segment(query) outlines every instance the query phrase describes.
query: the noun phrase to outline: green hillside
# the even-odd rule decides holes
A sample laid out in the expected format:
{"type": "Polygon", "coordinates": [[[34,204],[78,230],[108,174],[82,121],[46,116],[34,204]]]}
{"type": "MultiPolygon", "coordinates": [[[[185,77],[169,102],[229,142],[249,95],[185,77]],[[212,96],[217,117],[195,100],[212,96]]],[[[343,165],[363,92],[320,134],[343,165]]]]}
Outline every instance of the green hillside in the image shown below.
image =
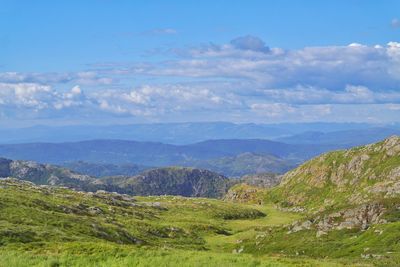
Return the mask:
{"type": "MultiPolygon", "coordinates": [[[[49,186],[38,185],[13,179],[0,180],[0,266],[214,266],[400,266],[400,155],[400,137],[392,137],[381,142],[348,150],[330,152],[313,159],[285,175],[279,185],[269,189],[247,184],[239,184],[232,187],[222,200],[173,196],[134,196],[102,191],[90,193],[49,186]]],[[[175,168],[148,171],[136,177],[119,181],[130,190],[141,190],[151,185],[152,190],[158,190],[156,185],[166,181],[166,188],[185,188],[188,183],[191,188],[211,195],[217,192],[206,182],[198,184],[193,182],[208,176],[208,172],[195,169],[175,168]],[[187,176],[192,170],[196,173],[187,176]]],[[[105,179],[103,183],[116,182],[105,179]]]]}
{"type": "Polygon", "coordinates": [[[336,151],[324,154],[309,161],[294,170],[289,172],[284,176],[281,184],[270,192],[272,198],[281,203],[290,206],[301,206],[311,211],[320,211],[328,209],[337,209],[341,207],[346,207],[350,205],[358,205],[376,200],[395,198],[400,196],[400,137],[394,136],[378,143],[354,148],[348,150],[336,151]]]}
{"type": "Polygon", "coordinates": [[[270,207],[253,206],[232,204],[217,200],[166,196],[162,197],[133,197],[112,193],[84,193],[56,187],[39,186],[26,182],[10,179],[2,179],[0,183],[0,266],[152,266],[156,265],[165,266],[313,266],[341,266],[329,260],[295,259],[277,256],[255,256],[245,253],[237,246],[242,238],[254,235],[257,228],[283,224],[293,221],[299,215],[277,211],[270,207]]]}

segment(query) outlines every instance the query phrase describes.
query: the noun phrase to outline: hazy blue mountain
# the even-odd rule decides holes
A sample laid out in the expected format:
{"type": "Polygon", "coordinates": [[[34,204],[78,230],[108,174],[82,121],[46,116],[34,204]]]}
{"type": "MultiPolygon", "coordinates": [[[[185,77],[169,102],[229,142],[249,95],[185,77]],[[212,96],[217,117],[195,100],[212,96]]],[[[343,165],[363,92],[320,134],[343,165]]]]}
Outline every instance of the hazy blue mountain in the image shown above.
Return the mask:
{"type": "Polygon", "coordinates": [[[287,160],[270,155],[263,155],[247,152],[235,156],[225,157],[214,159],[206,160],[195,162],[191,165],[193,166],[210,170],[223,174],[229,177],[239,177],[248,174],[271,173],[284,173],[289,170],[297,166],[297,164],[288,160],[287,160]]]}
{"type": "Polygon", "coordinates": [[[200,122],[196,123],[164,123],[142,124],[123,125],[93,126],[88,125],[55,127],[43,126],[36,126],[28,128],[16,129],[0,129],[0,143],[54,142],[62,142],[77,141],[99,139],[115,139],[145,141],[169,143],[172,144],[187,144],[212,139],[217,139],[236,138],[240,139],[259,138],[274,138],[296,133],[284,128],[282,130],[278,125],[244,124],[237,124],[226,122],[200,122]]]}
{"type": "Polygon", "coordinates": [[[400,134],[400,129],[390,128],[381,128],[375,127],[377,128],[355,129],[342,131],[326,132],[311,131],[303,133],[277,139],[277,141],[294,144],[340,144],[350,146],[362,145],[377,142],[390,136],[400,134]]]}
{"type": "Polygon", "coordinates": [[[13,159],[32,160],[43,163],[62,164],[75,161],[83,161],[101,163],[118,164],[133,163],[142,165],[153,166],[187,165],[193,161],[215,159],[223,157],[235,156],[247,152],[263,155],[269,155],[297,162],[301,162],[320,153],[341,147],[334,145],[305,145],[287,144],[279,142],[264,140],[252,139],[250,140],[212,140],[189,145],[173,145],[160,143],[117,140],[97,140],[77,142],[57,143],[36,143],[9,145],[0,145],[0,156],[13,159]]]}
{"type": "MultiPolygon", "coordinates": [[[[17,143],[40,142],[66,142],[99,139],[115,139],[145,141],[158,142],[174,144],[188,144],[211,139],[273,139],[298,134],[309,131],[328,132],[372,128],[377,126],[368,124],[354,123],[292,123],[270,124],[256,124],[252,123],[242,124],[238,124],[227,122],[199,122],[189,123],[163,123],[120,125],[92,126],[88,125],[49,127],[51,126],[36,126],[27,128],[13,129],[0,129],[0,143],[4,144],[17,143]]],[[[393,125],[389,127],[395,127],[400,128],[399,125],[393,125]]]]}

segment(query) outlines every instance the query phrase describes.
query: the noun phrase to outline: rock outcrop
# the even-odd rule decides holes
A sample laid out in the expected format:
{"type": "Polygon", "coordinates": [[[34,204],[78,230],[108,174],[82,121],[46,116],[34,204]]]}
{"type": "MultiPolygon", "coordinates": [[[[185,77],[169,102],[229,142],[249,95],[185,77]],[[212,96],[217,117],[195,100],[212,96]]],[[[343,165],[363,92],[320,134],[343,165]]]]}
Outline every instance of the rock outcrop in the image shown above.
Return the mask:
{"type": "Polygon", "coordinates": [[[291,206],[302,206],[311,211],[321,211],[342,208],[351,205],[356,206],[368,203],[377,199],[386,198],[400,197],[400,137],[394,136],[379,143],[358,147],[347,150],[330,152],[315,158],[305,163],[294,170],[287,173],[278,187],[272,190],[271,194],[281,203],[291,206]]]}
{"type": "Polygon", "coordinates": [[[252,186],[245,184],[240,184],[232,187],[224,197],[224,200],[229,202],[244,203],[259,204],[263,204],[264,200],[264,190],[261,188],[252,186]]]}

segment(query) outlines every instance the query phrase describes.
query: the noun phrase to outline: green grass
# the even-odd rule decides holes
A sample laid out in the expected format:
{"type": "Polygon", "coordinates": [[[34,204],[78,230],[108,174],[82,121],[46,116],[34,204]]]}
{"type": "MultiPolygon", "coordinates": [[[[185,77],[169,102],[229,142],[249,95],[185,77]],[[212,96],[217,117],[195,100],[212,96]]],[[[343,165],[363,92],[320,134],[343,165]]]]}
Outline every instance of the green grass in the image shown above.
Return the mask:
{"type": "Polygon", "coordinates": [[[4,251],[0,250],[0,267],[6,267],[13,266],[24,267],[39,266],[43,267],[64,266],[98,267],[137,266],[186,266],[190,267],[211,266],[272,266],[276,267],[283,266],[344,266],[344,264],[326,260],[317,260],[306,258],[298,258],[298,259],[279,257],[266,256],[256,257],[246,254],[219,253],[208,251],[193,251],[173,249],[174,250],[164,249],[155,250],[150,248],[139,248],[128,245],[127,246],[103,243],[71,243],[62,245],[52,244],[52,248],[42,247],[41,252],[37,249],[29,252],[23,251],[20,246],[16,251],[4,251]],[[46,251],[45,255],[42,251],[46,251]]]}
{"type": "MultiPolygon", "coordinates": [[[[21,183],[0,181],[0,266],[168,266],[355,266],[367,266],[376,262],[372,260],[361,260],[358,252],[366,248],[362,244],[367,242],[371,252],[377,254],[387,252],[384,247],[396,252],[400,250],[398,243],[400,228],[395,222],[380,226],[385,228],[382,235],[378,236],[372,231],[367,231],[353,240],[354,233],[335,232],[326,240],[317,239],[314,232],[303,231],[287,236],[285,226],[296,220],[303,219],[303,215],[278,210],[271,204],[261,205],[229,203],[213,199],[176,197],[170,196],[148,197],[135,197],[135,202],[129,199],[121,199],[111,194],[88,194],[57,188],[43,188],[21,183]],[[355,253],[347,253],[353,249],[355,253]]],[[[383,259],[388,267],[400,257],[393,252],[383,259]]]]}

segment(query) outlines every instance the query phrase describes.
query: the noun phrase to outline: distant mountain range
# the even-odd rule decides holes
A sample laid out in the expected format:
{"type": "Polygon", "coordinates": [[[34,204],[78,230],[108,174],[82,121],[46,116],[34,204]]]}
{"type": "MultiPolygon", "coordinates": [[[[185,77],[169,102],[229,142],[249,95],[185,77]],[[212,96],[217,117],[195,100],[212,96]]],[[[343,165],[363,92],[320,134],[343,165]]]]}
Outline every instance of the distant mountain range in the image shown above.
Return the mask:
{"type": "MultiPolygon", "coordinates": [[[[211,140],[188,145],[173,145],[160,143],[117,140],[98,140],[62,143],[39,143],[0,145],[0,156],[13,159],[30,160],[46,163],[69,166],[74,165],[76,161],[83,161],[91,163],[110,164],[125,166],[133,163],[138,165],[159,167],[172,166],[188,166],[206,168],[220,172],[226,175],[237,176],[250,173],[265,172],[283,172],[305,160],[324,152],[342,147],[337,145],[314,145],[310,144],[298,145],[258,139],[246,140],[232,139],[228,140],[211,140]]],[[[71,169],[90,174],[96,174],[87,166],[83,168],[76,166],[71,169]]],[[[100,176],[118,174],[113,171],[99,171],[100,176]]],[[[130,175],[129,171],[137,172],[131,168],[128,172],[127,168],[120,174],[130,175]]],[[[147,167],[139,167],[144,169],[147,167]]]]}
{"type": "Polygon", "coordinates": [[[233,156],[223,157],[215,159],[199,161],[192,164],[187,164],[197,167],[214,171],[225,175],[231,177],[240,177],[247,174],[258,174],[267,172],[270,173],[284,173],[298,165],[290,160],[284,159],[271,155],[265,155],[247,152],[233,156]]]}
{"type": "Polygon", "coordinates": [[[270,124],[238,124],[223,122],[206,122],[202,123],[171,123],[98,126],[70,126],[58,127],[38,126],[22,129],[0,129],[0,156],[17,160],[32,160],[37,162],[61,165],[77,172],[97,177],[121,175],[132,176],[154,167],[181,166],[208,169],[230,177],[239,177],[243,175],[269,172],[281,174],[297,166],[306,160],[328,151],[372,143],[396,134],[400,134],[400,125],[396,124],[382,126],[369,124],[347,123],[292,123],[270,124]],[[17,144],[6,144],[14,141],[17,144]],[[92,140],[80,141],[86,139],[92,140]]]}
{"type": "Polygon", "coordinates": [[[350,130],[327,132],[312,131],[276,139],[277,140],[285,143],[296,144],[339,144],[347,146],[351,146],[362,145],[377,142],[383,139],[393,135],[400,135],[400,129],[390,128],[375,127],[371,128],[350,130]]]}
{"type": "MultiPolygon", "coordinates": [[[[248,174],[255,174],[268,172],[271,173],[283,173],[297,166],[297,163],[295,162],[270,155],[264,155],[247,152],[241,154],[213,159],[205,160],[194,160],[186,162],[182,162],[182,165],[192,167],[210,170],[224,175],[230,177],[239,177],[248,174]]],[[[96,177],[117,176],[132,176],[140,173],[146,170],[156,168],[153,167],[131,163],[116,164],[88,162],[82,161],[78,161],[74,162],[67,162],[61,165],[76,172],[96,177]]]]}
{"type": "MultiPolygon", "coordinates": [[[[64,126],[37,126],[25,128],[8,129],[4,128],[0,130],[0,144],[43,142],[72,142],[85,140],[102,139],[116,139],[166,143],[173,144],[189,144],[203,141],[211,139],[275,139],[300,134],[306,132],[320,132],[325,133],[334,131],[363,130],[368,128],[381,127],[373,124],[357,123],[291,123],[269,124],[256,124],[252,123],[238,124],[227,122],[189,122],[187,123],[162,123],[119,125],[94,126],[88,125],[64,126]]],[[[400,129],[400,125],[383,126],[386,128],[400,129]]]]}

